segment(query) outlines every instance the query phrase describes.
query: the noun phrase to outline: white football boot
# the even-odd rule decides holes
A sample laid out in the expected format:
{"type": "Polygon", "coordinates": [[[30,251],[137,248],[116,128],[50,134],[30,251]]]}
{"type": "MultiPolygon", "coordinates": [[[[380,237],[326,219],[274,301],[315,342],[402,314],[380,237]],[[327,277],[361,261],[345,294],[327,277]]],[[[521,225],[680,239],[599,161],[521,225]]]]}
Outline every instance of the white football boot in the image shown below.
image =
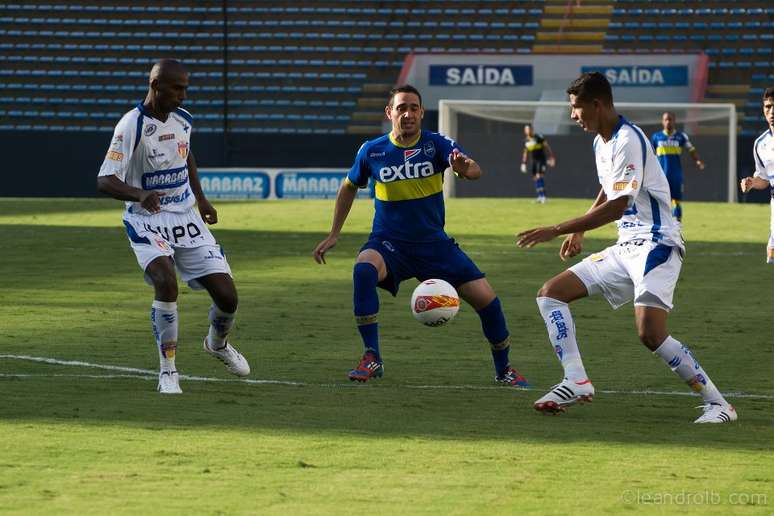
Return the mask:
{"type": "Polygon", "coordinates": [[[697,407],[703,409],[703,414],[693,422],[698,424],[709,423],[726,423],[735,421],[738,419],[737,412],[731,404],[726,402],[713,402],[697,407]]]}
{"type": "Polygon", "coordinates": [[[236,350],[231,344],[226,341],[225,345],[219,349],[210,349],[207,336],[205,337],[203,345],[205,351],[225,364],[229,372],[238,376],[247,376],[250,372],[250,367],[243,355],[236,350]]]}
{"type": "Polygon", "coordinates": [[[159,375],[159,380],[157,389],[160,394],[181,394],[182,391],[179,385],[179,376],[177,371],[161,371],[159,375]]]}
{"type": "Polygon", "coordinates": [[[589,379],[578,381],[572,381],[565,378],[561,383],[556,385],[546,394],[535,402],[533,406],[538,411],[551,414],[562,412],[568,407],[577,403],[592,402],[595,390],[589,379]]]}

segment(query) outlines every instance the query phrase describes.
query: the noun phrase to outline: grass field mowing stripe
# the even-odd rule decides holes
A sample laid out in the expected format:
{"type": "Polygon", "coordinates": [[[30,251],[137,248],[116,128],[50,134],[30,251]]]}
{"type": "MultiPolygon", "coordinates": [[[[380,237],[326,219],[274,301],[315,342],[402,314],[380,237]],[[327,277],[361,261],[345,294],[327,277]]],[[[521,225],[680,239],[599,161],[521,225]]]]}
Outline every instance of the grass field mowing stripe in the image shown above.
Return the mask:
{"type": "MultiPolygon", "coordinates": [[[[129,378],[150,379],[156,377],[158,373],[152,370],[92,363],[80,361],[62,360],[45,357],[37,357],[22,355],[7,355],[0,355],[0,358],[20,360],[57,365],[84,367],[127,372],[136,374],[114,375],[52,374],[16,374],[10,373],[0,374],[0,377],[16,377],[20,378],[41,377],[59,377],[82,378],[110,379],[129,378]]],[[[181,374],[180,379],[191,381],[221,383],[239,383],[257,385],[278,385],[319,387],[326,388],[347,387],[354,384],[344,383],[316,384],[309,383],[277,380],[232,379],[195,376],[181,374]]],[[[430,385],[394,384],[386,387],[410,389],[443,390],[503,390],[503,386],[449,385],[430,385]]],[[[698,397],[696,393],[684,391],[626,390],[596,390],[598,394],[658,396],[681,396],[698,397]]],[[[729,398],[737,398],[774,400],[774,395],[740,392],[730,392],[722,394],[729,398]]],[[[541,389],[533,387],[519,390],[528,391],[536,391],[541,389]]]]}

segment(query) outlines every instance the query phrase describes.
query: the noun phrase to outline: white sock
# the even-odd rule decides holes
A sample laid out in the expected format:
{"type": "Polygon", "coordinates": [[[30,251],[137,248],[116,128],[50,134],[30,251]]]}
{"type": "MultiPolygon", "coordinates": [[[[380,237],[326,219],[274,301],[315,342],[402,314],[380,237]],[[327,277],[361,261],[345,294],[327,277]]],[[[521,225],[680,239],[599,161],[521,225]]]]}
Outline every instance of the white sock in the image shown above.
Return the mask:
{"type": "Polygon", "coordinates": [[[725,402],[724,398],[707,374],[694,357],[689,349],[671,336],[668,336],[665,340],[653,353],[657,355],[684,381],[696,392],[701,394],[704,401],[708,403],[713,402],[725,402]]]}
{"type": "Polygon", "coordinates": [[[209,315],[209,319],[210,323],[208,337],[208,344],[211,349],[219,349],[224,347],[226,339],[234,323],[235,313],[229,313],[221,310],[214,304],[210,306],[209,315]]]}
{"type": "Polygon", "coordinates": [[[159,353],[160,363],[160,369],[163,371],[175,371],[175,359],[178,335],[178,321],[177,306],[175,302],[166,302],[154,300],[152,304],[151,313],[151,319],[153,331],[159,353]]]}
{"type": "Polygon", "coordinates": [[[547,328],[549,339],[564,369],[565,377],[573,381],[584,380],[588,378],[582,362],[575,335],[575,326],[567,303],[548,297],[538,297],[536,301],[547,328]]]}

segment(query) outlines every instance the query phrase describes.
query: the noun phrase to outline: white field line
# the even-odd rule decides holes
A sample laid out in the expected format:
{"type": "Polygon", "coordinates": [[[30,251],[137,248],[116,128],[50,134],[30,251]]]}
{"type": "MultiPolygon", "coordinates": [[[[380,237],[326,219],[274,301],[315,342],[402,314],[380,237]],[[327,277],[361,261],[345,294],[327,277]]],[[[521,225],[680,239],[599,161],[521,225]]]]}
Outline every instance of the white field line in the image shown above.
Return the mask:
{"type": "MultiPolygon", "coordinates": [[[[92,368],[125,373],[121,374],[90,375],[86,374],[48,374],[0,373],[0,378],[57,378],[132,379],[156,380],[158,371],[130,367],[107,365],[78,361],[20,355],[1,354],[0,359],[10,359],[65,366],[92,368]]],[[[302,382],[275,380],[233,379],[206,377],[180,374],[180,379],[191,381],[218,383],[240,383],[252,385],[276,385],[333,388],[350,387],[351,383],[329,383],[317,384],[302,382]]],[[[458,385],[439,385],[393,384],[389,387],[410,389],[429,390],[507,390],[500,386],[458,385]]],[[[626,390],[597,390],[597,394],[660,396],[682,396],[697,397],[697,394],[689,391],[626,390]]],[[[723,394],[726,398],[774,400],[774,395],[740,392],[728,392],[723,394]]],[[[523,390],[540,390],[534,387],[524,389],[514,389],[514,391],[523,390]]]]}

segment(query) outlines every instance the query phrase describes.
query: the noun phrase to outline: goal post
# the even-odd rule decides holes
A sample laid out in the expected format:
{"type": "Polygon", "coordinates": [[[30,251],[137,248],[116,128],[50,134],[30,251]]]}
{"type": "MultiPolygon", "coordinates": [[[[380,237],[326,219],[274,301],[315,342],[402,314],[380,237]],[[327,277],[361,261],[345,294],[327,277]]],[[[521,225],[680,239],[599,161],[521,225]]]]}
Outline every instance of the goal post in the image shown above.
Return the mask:
{"type": "MultiPolygon", "coordinates": [[[[445,195],[465,197],[478,196],[512,197],[532,195],[531,183],[518,173],[522,154],[525,124],[532,124],[535,132],[543,135],[556,155],[557,166],[546,173],[546,187],[550,195],[561,197],[594,197],[599,186],[593,180],[596,174],[591,144],[593,136],[585,133],[569,116],[569,104],[565,101],[517,101],[455,100],[439,100],[438,121],[439,131],[455,140],[482,165],[487,180],[478,185],[451,180],[443,182],[445,195]]],[[[615,104],[618,112],[643,130],[649,139],[654,132],[662,130],[661,119],[665,111],[673,112],[676,119],[676,129],[686,133],[707,167],[700,172],[684,149],[682,160],[686,200],[735,202],[737,198],[737,120],[735,104],[707,103],[643,103],[621,102],[615,104]]]]}

